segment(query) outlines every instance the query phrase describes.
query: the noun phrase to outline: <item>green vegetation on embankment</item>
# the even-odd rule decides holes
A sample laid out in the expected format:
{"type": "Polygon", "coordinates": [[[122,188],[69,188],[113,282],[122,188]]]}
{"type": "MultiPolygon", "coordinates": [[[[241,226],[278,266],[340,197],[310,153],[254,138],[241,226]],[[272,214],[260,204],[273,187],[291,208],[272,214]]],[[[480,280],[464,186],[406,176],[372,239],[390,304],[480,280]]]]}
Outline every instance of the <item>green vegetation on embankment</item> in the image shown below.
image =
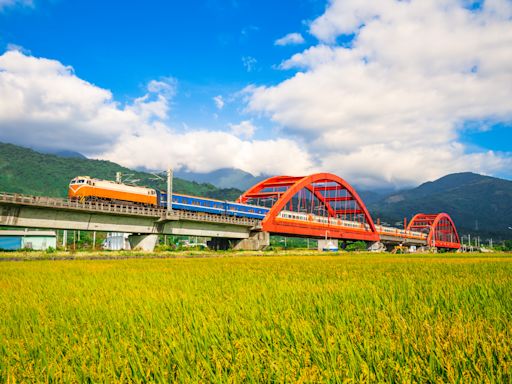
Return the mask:
{"type": "MultiPolygon", "coordinates": [[[[234,257],[157,259],[0,262],[0,382],[149,382],[344,382],[476,382],[510,382],[512,375],[512,256],[503,254],[483,255],[359,255],[275,256],[267,252],[268,257],[234,257]]],[[[232,256],[227,252],[216,255],[232,256]]]]}
{"type": "MultiPolygon", "coordinates": [[[[86,175],[101,179],[114,180],[117,171],[127,175],[131,175],[131,179],[139,180],[137,184],[155,187],[165,190],[167,184],[163,181],[155,180],[155,176],[149,173],[134,171],[111,162],[100,160],[92,160],[85,158],[66,158],[48,154],[44,154],[25,148],[10,144],[0,143],[0,191],[44,196],[63,197],[67,195],[68,186],[71,179],[79,175],[86,175]]],[[[175,178],[173,186],[175,192],[222,199],[235,200],[242,192],[234,188],[220,189],[210,184],[202,184],[175,178]]]]}

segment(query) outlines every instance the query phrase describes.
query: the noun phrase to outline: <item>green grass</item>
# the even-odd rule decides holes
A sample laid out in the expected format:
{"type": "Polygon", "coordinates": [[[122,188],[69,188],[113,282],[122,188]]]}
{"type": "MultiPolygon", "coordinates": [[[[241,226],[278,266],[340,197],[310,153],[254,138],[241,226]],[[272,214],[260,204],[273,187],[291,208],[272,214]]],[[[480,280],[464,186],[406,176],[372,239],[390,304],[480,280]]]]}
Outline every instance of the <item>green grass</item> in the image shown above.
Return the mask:
{"type": "Polygon", "coordinates": [[[156,259],[0,262],[0,382],[71,381],[111,382],[116,381],[240,382],[244,381],[273,382],[416,382],[511,382],[512,375],[512,256],[503,254],[484,255],[423,255],[403,256],[358,254],[352,255],[233,257],[156,259]]]}

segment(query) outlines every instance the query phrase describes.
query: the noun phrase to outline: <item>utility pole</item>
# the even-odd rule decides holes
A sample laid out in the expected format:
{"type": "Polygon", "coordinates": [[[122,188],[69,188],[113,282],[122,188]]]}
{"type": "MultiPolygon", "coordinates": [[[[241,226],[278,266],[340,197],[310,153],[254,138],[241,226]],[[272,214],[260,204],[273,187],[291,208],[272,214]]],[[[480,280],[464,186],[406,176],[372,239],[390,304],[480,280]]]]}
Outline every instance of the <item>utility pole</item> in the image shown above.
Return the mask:
{"type": "Polygon", "coordinates": [[[172,198],[173,178],[173,171],[171,167],[169,167],[167,171],[167,212],[170,213],[172,212],[172,198]]]}

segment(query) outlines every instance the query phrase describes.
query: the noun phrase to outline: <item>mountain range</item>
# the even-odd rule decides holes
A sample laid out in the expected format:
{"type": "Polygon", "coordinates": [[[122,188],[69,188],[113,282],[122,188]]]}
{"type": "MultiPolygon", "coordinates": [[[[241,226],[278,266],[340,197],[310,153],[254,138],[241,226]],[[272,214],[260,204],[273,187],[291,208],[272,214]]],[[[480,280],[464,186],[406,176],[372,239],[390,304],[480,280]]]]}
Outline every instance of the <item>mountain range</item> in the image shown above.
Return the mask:
{"type": "Polygon", "coordinates": [[[246,190],[257,183],[269,177],[268,175],[255,176],[242,170],[233,168],[224,168],[206,173],[202,173],[179,170],[174,173],[176,177],[186,180],[202,183],[209,183],[214,185],[219,188],[237,188],[242,190],[246,190]]]}
{"type": "MultiPolygon", "coordinates": [[[[466,172],[447,175],[437,180],[424,183],[415,188],[388,193],[357,189],[359,194],[367,206],[374,220],[379,219],[390,224],[402,223],[404,217],[409,219],[416,213],[429,213],[446,212],[453,218],[461,235],[479,236],[483,238],[505,239],[512,238],[512,193],[512,181],[466,172]]],[[[154,174],[129,169],[108,161],[88,159],[79,154],[65,152],[54,154],[43,153],[10,144],[0,143],[0,191],[61,197],[66,196],[69,180],[78,175],[89,175],[94,177],[113,180],[117,172],[121,172],[126,180],[161,189],[166,189],[165,180],[157,178],[154,174]]],[[[209,173],[176,172],[173,184],[175,192],[228,200],[234,200],[245,190],[268,176],[256,177],[242,170],[226,168],[209,173]]]]}
{"type": "Polygon", "coordinates": [[[401,221],[405,217],[411,218],[414,213],[447,212],[455,222],[460,234],[468,234],[484,237],[512,238],[512,230],[508,229],[512,226],[512,181],[467,172],[447,175],[434,181],[424,183],[413,189],[396,192],[371,203],[367,205],[373,216],[385,218],[389,222],[401,221]]]}

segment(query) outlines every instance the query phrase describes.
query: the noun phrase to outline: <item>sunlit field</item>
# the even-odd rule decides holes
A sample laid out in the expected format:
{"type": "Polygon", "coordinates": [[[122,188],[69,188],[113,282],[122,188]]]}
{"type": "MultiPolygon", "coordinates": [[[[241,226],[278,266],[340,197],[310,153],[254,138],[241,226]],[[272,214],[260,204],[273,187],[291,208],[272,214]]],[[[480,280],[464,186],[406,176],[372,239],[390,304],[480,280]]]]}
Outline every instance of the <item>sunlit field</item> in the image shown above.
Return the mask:
{"type": "Polygon", "coordinates": [[[121,381],[236,382],[249,381],[270,382],[403,382],[510,382],[512,378],[512,256],[503,254],[481,255],[374,255],[366,254],[279,256],[268,254],[258,257],[225,253],[221,257],[158,259],[30,261],[0,263],[0,382],[82,381],[103,382],[121,381]]]}

